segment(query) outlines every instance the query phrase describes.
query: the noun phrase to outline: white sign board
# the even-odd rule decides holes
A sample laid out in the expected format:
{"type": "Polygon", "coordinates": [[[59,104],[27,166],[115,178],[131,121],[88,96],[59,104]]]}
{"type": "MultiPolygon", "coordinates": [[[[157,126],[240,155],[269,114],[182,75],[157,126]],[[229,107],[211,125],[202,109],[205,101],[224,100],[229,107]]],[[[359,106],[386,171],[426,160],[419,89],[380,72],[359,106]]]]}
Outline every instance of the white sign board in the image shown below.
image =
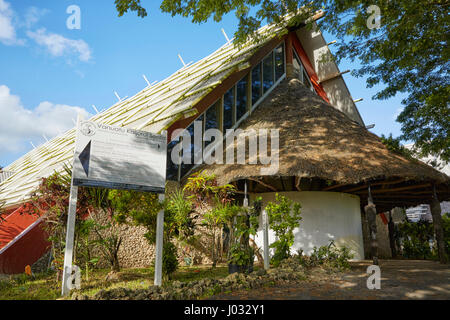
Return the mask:
{"type": "Polygon", "coordinates": [[[73,185],[78,186],[101,187],[116,189],[127,189],[152,192],[164,193],[166,176],[167,142],[166,136],[120,127],[96,123],[91,121],[82,121],[78,124],[74,159],[73,176],[73,185]]]}

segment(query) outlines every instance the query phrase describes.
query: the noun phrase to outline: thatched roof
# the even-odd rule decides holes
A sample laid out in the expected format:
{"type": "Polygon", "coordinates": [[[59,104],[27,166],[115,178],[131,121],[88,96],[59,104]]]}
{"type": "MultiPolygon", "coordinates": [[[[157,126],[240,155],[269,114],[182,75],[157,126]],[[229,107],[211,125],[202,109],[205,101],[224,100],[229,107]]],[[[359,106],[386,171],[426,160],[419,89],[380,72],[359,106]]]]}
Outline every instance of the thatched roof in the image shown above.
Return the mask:
{"type": "Polygon", "coordinates": [[[239,127],[244,130],[255,129],[279,129],[280,142],[279,151],[279,170],[275,175],[263,176],[260,171],[263,165],[242,165],[238,164],[224,165],[211,165],[200,168],[216,175],[219,183],[230,183],[245,179],[261,181],[259,192],[271,191],[263,186],[270,187],[268,182],[277,177],[281,180],[280,188],[270,183],[276,190],[289,189],[288,177],[295,178],[297,190],[302,189],[298,181],[309,179],[318,179],[324,182],[315,189],[337,191],[352,186],[353,191],[367,192],[366,188],[360,187],[368,182],[381,186],[380,182],[398,189],[408,190],[408,187],[414,186],[427,189],[431,192],[431,183],[439,186],[439,195],[442,200],[450,197],[449,188],[450,178],[419,160],[409,159],[388,150],[378,137],[357,123],[349,119],[344,113],[329,105],[302,85],[300,81],[293,79],[282,82],[268,97],[239,127]]]}

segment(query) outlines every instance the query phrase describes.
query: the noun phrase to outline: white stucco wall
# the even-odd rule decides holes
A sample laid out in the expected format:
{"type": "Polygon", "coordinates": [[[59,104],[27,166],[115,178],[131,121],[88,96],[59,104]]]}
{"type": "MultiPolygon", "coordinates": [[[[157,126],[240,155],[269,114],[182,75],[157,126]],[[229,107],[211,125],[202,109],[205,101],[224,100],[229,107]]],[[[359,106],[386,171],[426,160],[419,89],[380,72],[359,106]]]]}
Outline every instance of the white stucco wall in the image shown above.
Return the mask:
{"type": "MultiPolygon", "coordinates": [[[[311,62],[320,81],[340,71],[336,63],[332,61],[323,62],[323,56],[329,57],[332,54],[321,32],[318,28],[316,24],[314,24],[312,29],[302,28],[297,31],[297,35],[308,57],[311,62]]],[[[364,126],[364,123],[354,102],[354,100],[342,76],[339,76],[331,80],[322,83],[322,85],[332,106],[343,112],[351,119],[364,126]]]]}
{"type": "MultiPolygon", "coordinates": [[[[294,231],[295,237],[295,241],[292,251],[293,253],[300,248],[307,254],[311,253],[314,247],[327,245],[332,239],[338,247],[344,245],[353,251],[355,260],[364,259],[364,252],[359,197],[349,194],[330,192],[280,192],[280,194],[300,203],[302,207],[301,212],[302,219],[300,223],[300,227],[294,231]]],[[[275,200],[275,193],[263,193],[265,194],[251,195],[251,201],[257,196],[261,196],[263,200],[263,208],[267,202],[275,200]]],[[[263,235],[262,230],[259,230],[255,238],[255,241],[261,249],[263,246],[263,235]]],[[[269,229],[269,243],[275,242],[275,234],[269,229]]]]}

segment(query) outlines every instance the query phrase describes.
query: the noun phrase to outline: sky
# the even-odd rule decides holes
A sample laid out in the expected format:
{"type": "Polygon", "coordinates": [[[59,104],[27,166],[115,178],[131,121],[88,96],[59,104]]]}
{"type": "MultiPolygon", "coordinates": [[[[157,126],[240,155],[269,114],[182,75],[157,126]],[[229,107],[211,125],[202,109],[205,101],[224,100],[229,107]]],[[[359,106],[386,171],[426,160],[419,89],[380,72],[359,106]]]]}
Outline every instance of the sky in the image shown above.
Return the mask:
{"type": "MultiPolygon", "coordinates": [[[[150,82],[161,81],[183,66],[177,55],[180,54],[186,63],[199,60],[216,50],[227,41],[221,31],[223,27],[230,38],[236,30],[238,21],[232,12],[217,23],[213,21],[198,25],[186,18],[176,17],[159,12],[159,1],[142,0],[148,12],[147,18],[140,18],[133,11],[119,18],[113,0],[57,0],[0,0],[0,166],[4,167],[42,143],[73,127],[78,112],[87,117],[96,113],[92,105],[101,111],[117,102],[115,91],[123,98],[132,96],[147,86],[142,76],[144,73],[150,82]],[[67,21],[72,22],[73,11],[67,12],[73,4],[80,8],[80,29],[68,28],[67,21]]],[[[394,121],[402,109],[401,100],[405,97],[399,96],[383,101],[371,99],[382,86],[367,89],[364,78],[355,78],[347,73],[344,78],[354,99],[364,98],[357,106],[366,125],[376,124],[371,131],[378,135],[400,135],[400,124],[394,121]]],[[[343,61],[339,66],[341,70],[356,69],[358,65],[349,61],[343,61]]],[[[335,39],[328,34],[323,33],[327,43],[335,39]]]]}

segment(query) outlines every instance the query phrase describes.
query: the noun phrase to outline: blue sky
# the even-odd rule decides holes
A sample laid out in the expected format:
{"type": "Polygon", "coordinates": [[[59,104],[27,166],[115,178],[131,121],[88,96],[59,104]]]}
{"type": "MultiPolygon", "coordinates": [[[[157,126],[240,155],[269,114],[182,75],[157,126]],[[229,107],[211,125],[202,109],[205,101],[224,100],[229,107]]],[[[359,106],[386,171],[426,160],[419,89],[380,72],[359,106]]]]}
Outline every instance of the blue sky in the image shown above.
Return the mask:
{"type": "MultiPolygon", "coordinates": [[[[146,75],[150,82],[162,80],[183,66],[177,56],[179,52],[185,62],[196,61],[207,55],[225,43],[221,28],[231,37],[238,26],[234,14],[227,15],[220,23],[210,22],[200,25],[192,24],[190,20],[161,13],[158,6],[159,1],[142,1],[149,14],[144,20],[131,13],[119,18],[112,0],[91,1],[83,0],[39,0],[22,0],[18,1],[0,0],[0,165],[5,166],[32,149],[30,141],[36,146],[46,141],[43,135],[50,138],[70,128],[78,112],[93,114],[92,104],[100,110],[107,108],[116,102],[115,91],[122,97],[133,95],[147,86],[141,74],[146,75]],[[81,30],[69,30],[65,24],[70,15],[65,10],[71,5],[78,5],[81,10],[81,30]]],[[[392,133],[397,137],[400,133],[400,125],[394,121],[401,107],[401,95],[383,102],[370,99],[381,87],[366,89],[365,81],[346,74],[345,79],[354,99],[365,98],[357,105],[366,124],[377,124],[371,131],[379,135],[392,133]]],[[[353,69],[358,66],[345,60],[340,66],[340,70],[353,69]]],[[[334,40],[330,35],[324,34],[326,41],[334,40]]]]}

